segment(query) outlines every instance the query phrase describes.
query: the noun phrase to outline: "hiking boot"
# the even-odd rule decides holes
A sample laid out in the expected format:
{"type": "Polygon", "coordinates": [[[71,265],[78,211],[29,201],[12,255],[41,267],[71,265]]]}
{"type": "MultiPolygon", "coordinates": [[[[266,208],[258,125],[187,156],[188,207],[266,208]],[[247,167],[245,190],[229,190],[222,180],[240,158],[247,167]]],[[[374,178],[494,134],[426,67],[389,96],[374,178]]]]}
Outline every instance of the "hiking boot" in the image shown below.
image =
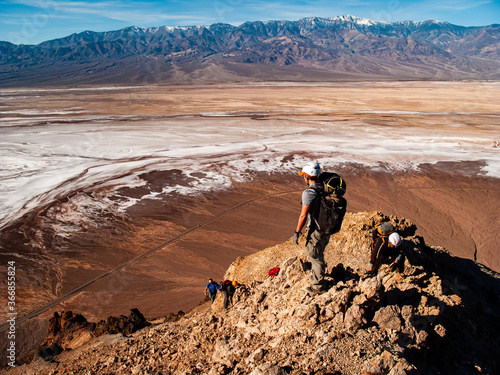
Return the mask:
{"type": "Polygon", "coordinates": [[[328,290],[337,284],[337,281],[333,280],[335,279],[330,280],[325,279],[323,285],[322,290],[323,288],[326,292],[328,290]]]}
{"type": "Polygon", "coordinates": [[[369,270],[365,272],[362,276],[364,278],[369,278],[374,276],[376,274],[372,271],[369,270]]]}

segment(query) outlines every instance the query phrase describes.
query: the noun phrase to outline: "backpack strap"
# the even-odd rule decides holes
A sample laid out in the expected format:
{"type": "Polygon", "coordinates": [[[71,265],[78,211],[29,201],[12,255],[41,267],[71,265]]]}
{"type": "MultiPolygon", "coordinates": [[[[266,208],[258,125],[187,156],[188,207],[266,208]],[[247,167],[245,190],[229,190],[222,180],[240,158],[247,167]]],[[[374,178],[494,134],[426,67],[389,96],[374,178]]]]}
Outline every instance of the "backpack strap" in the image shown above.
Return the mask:
{"type": "Polygon", "coordinates": [[[310,186],[306,189],[309,189],[315,192],[317,195],[318,196],[322,194],[322,190],[321,189],[317,187],[310,186]]]}
{"type": "MultiPolygon", "coordinates": [[[[322,192],[320,188],[310,186],[307,188],[315,192],[316,196],[315,197],[312,201],[310,205],[309,216],[310,214],[310,227],[309,225],[310,230],[309,233],[311,233],[314,231],[317,225],[315,216],[318,214],[319,207],[321,204],[321,198],[322,192]]],[[[309,235],[308,233],[308,237],[307,240],[309,239],[309,235]]]]}

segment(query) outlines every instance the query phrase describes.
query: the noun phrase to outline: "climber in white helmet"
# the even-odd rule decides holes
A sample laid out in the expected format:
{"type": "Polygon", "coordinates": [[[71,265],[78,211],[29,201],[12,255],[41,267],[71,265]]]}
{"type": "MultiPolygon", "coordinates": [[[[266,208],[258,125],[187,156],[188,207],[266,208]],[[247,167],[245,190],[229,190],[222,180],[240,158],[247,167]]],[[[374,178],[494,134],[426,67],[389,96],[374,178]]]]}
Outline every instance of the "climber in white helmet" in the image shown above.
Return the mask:
{"type": "Polygon", "coordinates": [[[396,232],[394,233],[393,233],[389,236],[389,240],[390,244],[391,244],[395,247],[399,247],[402,241],[400,235],[396,232]]]}
{"type": "Polygon", "coordinates": [[[401,247],[402,240],[400,234],[396,232],[394,226],[390,223],[384,223],[378,226],[373,230],[372,235],[373,240],[370,263],[368,271],[366,273],[367,276],[375,275],[377,272],[381,264],[386,261],[393,262],[391,266],[391,270],[401,272],[404,268],[404,256],[401,247]]]}

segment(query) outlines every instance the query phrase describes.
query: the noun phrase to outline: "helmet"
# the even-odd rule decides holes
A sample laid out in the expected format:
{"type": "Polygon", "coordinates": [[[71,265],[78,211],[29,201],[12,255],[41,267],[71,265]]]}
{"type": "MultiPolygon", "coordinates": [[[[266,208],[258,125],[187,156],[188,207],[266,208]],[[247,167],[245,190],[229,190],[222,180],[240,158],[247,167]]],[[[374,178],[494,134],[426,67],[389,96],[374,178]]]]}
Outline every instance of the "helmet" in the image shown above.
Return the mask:
{"type": "Polygon", "coordinates": [[[236,287],[238,286],[238,282],[237,281],[233,281],[232,284],[235,288],[236,287]]]}
{"type": "Polygon", "coordinates": [[[304,166],[302,170],[299,174],[299,176],[306,175],[310,177],[316,177],[320,175],[321,174],[321,170],[320,165],[316,162],[310,162],[305,166],[304,166]]]}
{"type": "Polygon", "coordinates": [[[390,244],[391,244],[396,247],[400,245],[402,241],[400,235],[397,233],[392,233],[391,235],[390,233],[389,240],[390,244]]]}

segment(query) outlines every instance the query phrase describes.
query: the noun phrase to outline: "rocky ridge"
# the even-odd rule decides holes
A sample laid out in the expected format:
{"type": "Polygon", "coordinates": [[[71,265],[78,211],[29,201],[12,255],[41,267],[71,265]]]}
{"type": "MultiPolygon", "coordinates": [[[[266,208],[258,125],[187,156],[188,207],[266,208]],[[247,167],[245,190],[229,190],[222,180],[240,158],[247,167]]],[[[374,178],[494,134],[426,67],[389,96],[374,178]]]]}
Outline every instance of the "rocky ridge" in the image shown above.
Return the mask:
{"type": "Polygon", "coordinates": [[[500,372],[500,276],[473,261],[453,257],[443,249],[426,245],[423,239],[415,235],[416,227],[406,220],[372,213],[347,213],[341,232],[333,236],[326,252],[330,289],[325,293],[311,297],[303,290],[308,284],[308,263],[302,247],[290,241],[234,261],[224,277],[241,281],[230,310],[224,311],[220,295],[213,305],[206,301],[182,317],[154,324],[137,332],[103,335],[74,350],[67,350],[50,362],[37,357],[29,364],[12,369],[8,373],[38,374],[83,373],[118,374],[359,374],[494,374],[500,372]],[[374,224],[388,219],[399,228],[404,238],[403,247],[407,260],[403,273],[391,272],[388,265],[383,265],[376,277],[364,277],[369,254],[370,230],[374,224]],[[277,277],[268,277],[267,270],[276,266],[281,267],[277,277]]]}

